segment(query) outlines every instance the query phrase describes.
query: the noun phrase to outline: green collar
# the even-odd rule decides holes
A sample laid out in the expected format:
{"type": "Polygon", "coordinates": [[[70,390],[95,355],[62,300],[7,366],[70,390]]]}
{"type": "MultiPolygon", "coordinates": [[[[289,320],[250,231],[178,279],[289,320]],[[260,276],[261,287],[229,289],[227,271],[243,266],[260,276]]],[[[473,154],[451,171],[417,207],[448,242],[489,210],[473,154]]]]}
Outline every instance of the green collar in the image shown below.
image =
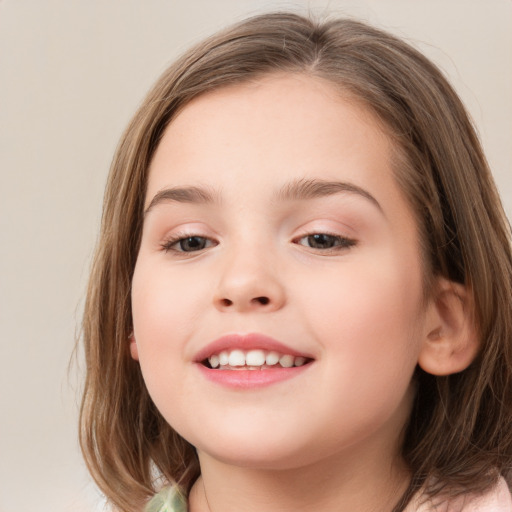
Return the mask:
{"type": "Polygon", "coordinates": [[[179,490],[174,487],[165,488],[152,498],[146,507],[145,512],[187,512],[187,501],[184,495],[179,492],[179,490]]]}

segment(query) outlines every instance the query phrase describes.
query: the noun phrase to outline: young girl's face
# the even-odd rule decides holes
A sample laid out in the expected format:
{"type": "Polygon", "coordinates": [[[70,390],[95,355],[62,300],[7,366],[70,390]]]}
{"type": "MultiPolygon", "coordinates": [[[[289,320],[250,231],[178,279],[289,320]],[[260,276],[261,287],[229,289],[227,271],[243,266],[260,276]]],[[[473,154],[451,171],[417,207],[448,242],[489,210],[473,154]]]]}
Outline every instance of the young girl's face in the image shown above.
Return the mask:
{"type": "Polygon", "coordinates": [[[411,379],[428,329],[428,308],[423,300],[422,269],[417,226],[412,210],[393,177],[390,142],[368,110],[352,99],[342,98],[332,85],[318,79],[300,75],[278,75],[208,93],[192,101],[169,125],[151,163],[142,240],[133,280],[132,303],[136,345],[132,344],[132,356],[139,360],[147,387],[160,412],[177,431],[197,448],[200,458],[259,468],[289,468],[337,458],[346,461],[387,460],[398,453],[399,434],[409,414],[413,393],[411,379]]]}

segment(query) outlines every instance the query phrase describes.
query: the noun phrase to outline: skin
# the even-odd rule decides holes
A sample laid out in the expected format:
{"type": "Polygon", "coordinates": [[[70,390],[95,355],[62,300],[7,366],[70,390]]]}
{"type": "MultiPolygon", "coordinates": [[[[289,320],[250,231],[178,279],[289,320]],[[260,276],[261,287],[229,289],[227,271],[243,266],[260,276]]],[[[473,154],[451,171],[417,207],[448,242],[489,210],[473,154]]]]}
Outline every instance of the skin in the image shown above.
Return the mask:
{"type": "Polygon", "coordinates": [[[400,457],[400,434],[410,412],[414,390],[410,377],[431,338],[441,339],[435,303],[424,300],[418,230],[412,210],[393,177],[390,142],[369,111],[319,79],[301,75],[277,75],[204,94],[190,103],[168,127],[151,163],[142,241],[133,279],[132,300],[134,327],[133,357],[139,361],[149,392],[165,419],[198,450],[202,475],[192,490],[190,506],[193,512],[344,510],[390,510],[410,478],[400,457]],[[218,385],[203,377],[193,357],[212,340],[230,333],[262,333],[313,357],[314,361],[296,377],[262,388],[239,390],[218,385]],[[314,198],[282,198],[283,187],[302,180],[339,181],[356,189],[314,198]],[[162,200],[150,206],[156,195],[166,188],[194,186],[215,193],[216,202],[162,200]],[[180,253],[177,239],[194,235],[207,239],[205,249],[180,253]],[[327,233],[340,245],[330,249],[311,247],[308,235],[327,233]]]}

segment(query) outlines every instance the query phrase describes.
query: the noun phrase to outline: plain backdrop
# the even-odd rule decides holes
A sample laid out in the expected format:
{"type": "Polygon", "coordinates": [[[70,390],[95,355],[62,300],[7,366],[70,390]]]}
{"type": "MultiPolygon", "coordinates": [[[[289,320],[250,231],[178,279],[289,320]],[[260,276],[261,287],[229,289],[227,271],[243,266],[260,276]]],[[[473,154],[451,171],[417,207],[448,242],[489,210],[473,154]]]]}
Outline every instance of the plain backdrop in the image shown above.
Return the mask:
{"type": "Polygon", "coordinates": [[[91,511],[102,510],[102,499],[87,475],[78,449],[76,426],[81,377],[79,366],[68,367],[79,325],[86,279],[100,219],[102,194],[109,164],[119,136],[147,89],[168,64],[191,44],[227,24],[259,12],[286,8],[321,15],[346,15],[364,19],[408,39],[441,66],[463,98],[477,126],[510,217],[512,210],[512,0],[412,0],[312,1],[187,0],[0,0],[0,439],[0,512],[31,510],[40,512],[91,511]]]}

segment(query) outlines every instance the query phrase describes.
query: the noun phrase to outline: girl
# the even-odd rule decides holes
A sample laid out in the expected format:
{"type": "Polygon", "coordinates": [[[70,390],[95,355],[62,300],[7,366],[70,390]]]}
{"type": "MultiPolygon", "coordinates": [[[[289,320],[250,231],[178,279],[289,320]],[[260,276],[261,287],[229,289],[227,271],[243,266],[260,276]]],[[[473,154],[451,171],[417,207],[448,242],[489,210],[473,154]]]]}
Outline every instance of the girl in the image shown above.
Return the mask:
{"type": "Polygon", "coordinates": [[[353,20],[337,20],[319,24],[294,14],[269,14],[250,19],[208,39],[181,58],[159,79],[125,132],[115,157],[106,193],[101,234],[89,286],[84,322],[87,377],[81,415],[81,443],[90,471],[113,505],[126,512],[146,510],[207,512],[316,510],[323,511],[512,510],[507,483],[511,481],[512,329],[511,256],[507,223],[476,134],[460,101],[436,67],[410,46],[390,35],[353,20]]]}

